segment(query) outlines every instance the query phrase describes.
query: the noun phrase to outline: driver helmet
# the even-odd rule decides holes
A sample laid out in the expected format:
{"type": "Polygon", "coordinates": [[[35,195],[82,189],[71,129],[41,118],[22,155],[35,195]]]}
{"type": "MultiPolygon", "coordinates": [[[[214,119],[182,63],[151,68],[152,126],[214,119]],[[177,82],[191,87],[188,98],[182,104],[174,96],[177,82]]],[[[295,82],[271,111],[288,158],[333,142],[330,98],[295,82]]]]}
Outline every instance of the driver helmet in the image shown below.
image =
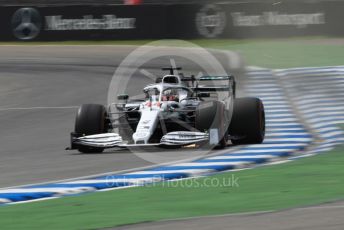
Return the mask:
{"type": "Polygon", "coordinates": [[[178,97],[177,92],[176,94],[175,90],[171,89],[167,90],[165,90],[162,98],[163,101],[176,101],[178,97]]]}

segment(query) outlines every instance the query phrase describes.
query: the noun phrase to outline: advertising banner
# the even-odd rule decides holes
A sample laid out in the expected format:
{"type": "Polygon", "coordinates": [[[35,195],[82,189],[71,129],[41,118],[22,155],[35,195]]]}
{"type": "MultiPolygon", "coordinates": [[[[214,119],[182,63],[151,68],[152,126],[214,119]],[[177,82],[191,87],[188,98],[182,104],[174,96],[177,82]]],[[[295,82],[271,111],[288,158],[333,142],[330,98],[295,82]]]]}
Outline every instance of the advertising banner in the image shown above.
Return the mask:
{"type": "Polygon", "coordinates": [[[276,4],[266,3],[205,4],[162,5],[139,5],[127,6],[123,5],[95,6],[56,6],[34,7],[0,7],[1,32],[0,40],[20,40],[24,41],[47,40],[84,40],[135,39],[161,39],[166,38],[181,39],[204,38],[266,38],[300,36],[342,36],[344,32],[342,28],[344,2],[301,2],[285,3],[281,2],[276,4]]]}
{"type": "Polygon", "coordinates": [[[0,17],[2,21],[0,27],[3,32],[0,36],[0,40],[60,40],[111,39],[139,39],[163,37],[165,27],[164,22],[160,20],[164,17],[164,8],[157,6],[68,6],[62,7],[0,7],[0,17]]]}

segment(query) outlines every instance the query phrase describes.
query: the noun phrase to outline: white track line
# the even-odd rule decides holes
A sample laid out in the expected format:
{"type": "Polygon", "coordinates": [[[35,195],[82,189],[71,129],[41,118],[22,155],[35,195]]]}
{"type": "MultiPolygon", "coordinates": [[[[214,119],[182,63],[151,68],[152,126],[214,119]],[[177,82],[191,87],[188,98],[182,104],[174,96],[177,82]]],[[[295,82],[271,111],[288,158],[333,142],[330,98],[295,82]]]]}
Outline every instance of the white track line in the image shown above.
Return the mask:
{"type": "MultiPolygon", "coordinates": [[[[146,175],[155,174],[176,174],[181,173],[193,175],[198,175],[210,172],[214,171],[213,170],[205,169],[184,169],[176,170],[178,169],[170,170],[155,170],[154,168],[151,170],[144,171],[140,171],[124,174],[127,175],[143,175],[148,174],[146,175]]],[[[182,163],[181,164],[169,165],[165,167],[183,166],[184,166],[182,163]]],[[[190,164],[188,163],[183,163],[186,164],[190,164]]],[[[206,166],[205,164],[204,166],[206,166]]]]}
{"type": "Polygon", "coordinates": [[[160,181],[163,179],[159,177],[137,178],[133,179],[129,178],[125,178],[121,179],[113,178],[113,180],[110,176],[108,179],[98,179],[100,180],[94,179],[73,181],[69,182],[61,183],[59,184],[95,184],[102,183],[112,185],[110,184],[123,183],[131,183],[135,184],[148,183],[160,181]]]}
{"type": "Polygon", "coordinates": [[[66,188],[62,188],[56,187],[58,188],[53,188],[45,187],[47,188],[41,187],[43,188],[22,188],[14,189],[0,190],[0,194],[7,193],[48,193],[67,194],[74,194],[78,193],[91,191],[95,191],[96,189],[92,187],[86,187],[66,188]]]}
{"type": "Polygon", "coordinates": [[[62,106],[58,107],[25,107],[9,108],[0,108],[0,111],[4,111],[19,110],[35,110],[52,109],[75,109],[79,107],[80,106],[62,106]]]}
{"type": "Polygon", "coordinates": [[[207,160],[220,160],[224,159],[222,160],[233,159],[259,159],[264,158],[262,159],[267,158],[276,158],[276,156],[272,155],[257,155],[249,156],[251,155],[243,156],[228,155],[224,156],[214,156],[216,157],[204,158],[207,160]]]}
{"type": "Polygon", "coordinates": [[[188,167],[197,166],[229,166],[233,165],[234,166],[241,165],[250,164],[253,162],[249,161],[239,161],[235,162],[197,162],[183,163],[179,164],[171,165],[171,167],[178,166],[188,167]]]}
{"type": "Polygon", "coordinates": [[[235,154],[250,153],[254,152],[255,153],[280,153],[289,152],[293,152],[293,149],[289,149],[288,148],[284,149],[266,149],[256,150],[258,149],[250,150],[240,150],[235,152],[235,154]]]}

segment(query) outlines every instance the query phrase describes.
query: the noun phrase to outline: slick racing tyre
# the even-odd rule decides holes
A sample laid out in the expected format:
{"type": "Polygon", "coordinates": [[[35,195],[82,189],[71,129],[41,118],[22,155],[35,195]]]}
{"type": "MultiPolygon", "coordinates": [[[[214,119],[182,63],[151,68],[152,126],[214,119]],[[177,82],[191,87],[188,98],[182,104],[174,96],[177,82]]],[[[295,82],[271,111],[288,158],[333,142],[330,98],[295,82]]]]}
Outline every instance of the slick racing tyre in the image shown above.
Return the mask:
{"type": "Polygon", "coordinates": [[[195,119],[195,128],[201,132],[209,132],[210,129],[218,129],[219,133],[219,139],[220,139],[216,148],[221,149],[225,148],[227,146],[228,136],[226,124],[228,124],[227,119],[225,107],[223,103],[218,101],[208,101],[206,102],[201,102],[196,110],[195,119]]]}
{"type": "Polygon", "coordinates": [[[237,137],[231,140],[234,145],[249,144],[259,144],[263,142],[265,135],[265,113],[263,104],[261,100],[257,98],[238,98],[234,100],[234,109],[231,122],[229,128],[228,133],[232,136],[237,137]]]}
{"type": "MultiPolygon", "coordinates": [[[[90,135],[104,133],[106,132],[106,111],[104,105],[92,104],[83,104],[79,109],[76,116],[75,125],[75,133],[81,136],[85,136],[90,135]]],[[[78,146],[79,152],[86,153],[99,153],[103,152],[103,148],[90,147],[82,146],[78,146]]]]}

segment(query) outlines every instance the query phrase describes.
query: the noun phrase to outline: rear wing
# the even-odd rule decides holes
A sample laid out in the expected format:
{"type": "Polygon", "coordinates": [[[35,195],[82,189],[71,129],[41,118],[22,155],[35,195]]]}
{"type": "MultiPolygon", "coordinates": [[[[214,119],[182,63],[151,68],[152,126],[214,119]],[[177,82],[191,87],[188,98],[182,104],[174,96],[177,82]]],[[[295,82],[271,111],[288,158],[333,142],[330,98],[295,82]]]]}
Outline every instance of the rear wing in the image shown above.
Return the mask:
{"type": "Polygon", "coordinates": [[[197,79],[196,80],[196,85],[192,88],[196,93],[199,92],[217,93],[218,92],[227,92],[235,97],[236,91],[236,84],[234,76],[203,76],[197,79]]]}

